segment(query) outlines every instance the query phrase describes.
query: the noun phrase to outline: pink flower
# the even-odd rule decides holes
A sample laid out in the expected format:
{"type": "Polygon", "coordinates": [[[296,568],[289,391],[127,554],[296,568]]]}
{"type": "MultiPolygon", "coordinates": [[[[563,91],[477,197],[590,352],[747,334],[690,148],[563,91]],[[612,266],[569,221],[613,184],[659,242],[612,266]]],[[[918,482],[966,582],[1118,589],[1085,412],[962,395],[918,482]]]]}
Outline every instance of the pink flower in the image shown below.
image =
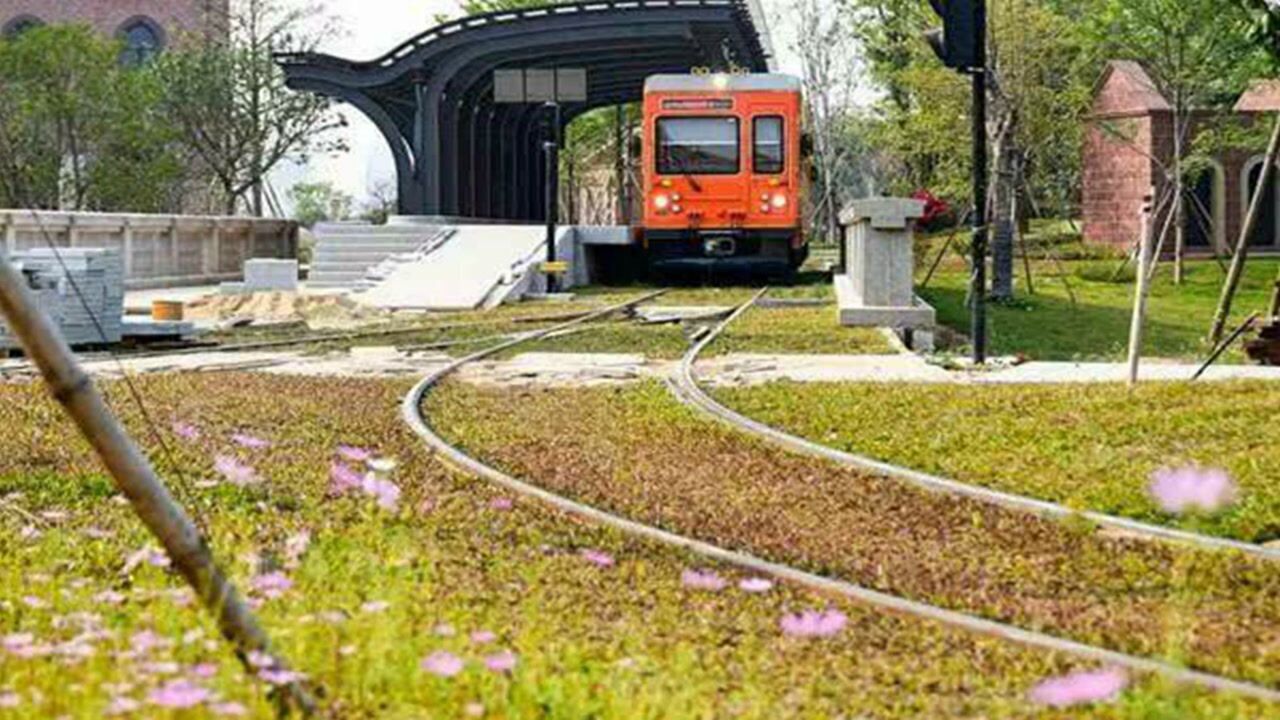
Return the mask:
{"type": "Polygon", "coordinates": [[[94,601],[104,604],[111,605],[118,605],[122,603],[126,600],[126,595],[113,590],[104,590],[93,597],[94,601]]]}
{"type": "Polygon", "coordinates": [[[456,631],[454,627],[446,623],[440,623],[432,630],[437,636],[444,637],[451,637],[455,635],[456,631]]]}
{"type": "Polygon", "coordinates": [[[377,614],[385,611],[390,607],[390,603],[386,601],[376,600],[363,603],[360,608],[362,612],[370,614],[377,614]]]}
{"type": "Polygon", "coordinates": [[[478,644],[485,644],[490,643],[496,640],[496,636],[493,632],[486,630],[478,630],[471,633],[470,638],[471,642],[478,644]]]}
{"type": "Polygon", "coordinates": [[[190,667],[189,672],[192,677],[205,679],[213,677],[217,674],[218,668],[217,664],[205,662],[196,664],[190,667]]]}
{"type": "Polygon", "coordinates": [[[250,667],[256,669],[269,668],[275,666],[277,661],[268,653],[258,650],[252,650],[247,653],[246,658],[250,667]]]}
{"type": "Polygon", "coordinates": [[[261,438],[245,433],[236,433],[231,436],[231,440],[235,443],[243,447],[253,449],[262,449],[270,446],[270,442],[261,438]]]}
{"type": "Polygon", "coordinates": [[[299,682],[306,678],[304,674],[298,672],[281,668],[264,668],[258,672],[259,678],[273,686],[283,686],[299,682]]]}
{"type": "Polygon", "coordinates": [[[743,579],[739,584],[739,588],[745,592],[754,593],[761,593],[766,592],[772,589],[774,584],[771,580],[756,577],[743,579]]]}
{"type": "Polygon", "coordinates": [[[363,476],[343,463],[334,460],[330,467],[330,492],[335,495],[341,495],[351,490],[361,488],[363,481],[363,476]]]}
{"type": "Polygon", "coordinates": [[[337,448],[337,454],[347,460],[354,462],[364,462],[368,460],[372,457],[372,453],[368,450],[363,448],[347,445],[339,445],[337,448]]]}
{"type": "Polygon", "coordinates": [[[239,717],[246,716],[248,712],[247,708],[238,702],[230,701],[228,702],[222,702],[209,705],[209,711],[215,715],[233,717],[239,717]]]}
{"type": "Polygon", "coordinates": [[[460,658],[446,651],[437,651],[421,661],[422,669],[440,677],[453,677],[462,671],[464,664],[460,658]]]}
{"type": "Polygon", "coordinates": [[[1118,696],[1128,683],[1128,676],[1122,669],[1115,668],[1089,672],[1078,672],[1043,681],[1035,686],[1029,693],[1030,700],[1038,704],[1054,707],[1064,707],[1113,699],[1118,696]]]}
{"type": "Polygon", "coordinates": [[[1189,466],[1181,468],[1162,468],[1152,474],[1149,489],[1152,496],[1163,510],[1170,513],[1202,512],[1212,513],[1225,508],[1237,499],[1236,485],[1226,471],[1221,469],[1209,469],[1189,466]]]}
{"type": "Polygon", "coordinates": [[[485,666],[490,670],[496,673],[502,673],[509,672],[514,669],[517,663],[517,656],[512,652],[508,650],[504,650],[500,652],[486,657],[484,661],[485,666]]]}
{"type": "Polygon", "coordinates": [[[464,706],[464,711],[468,717],[480,717],[484,715],[485,709],[481,703],[477,702],[470,702],[464,706]]]}
{"type": "Polygon", "coordinates": [[[0,708],[13,708],[18,707],[21,703],[21,698],[15,692],[5,691],[0,693],[0,708]]]}
{"type": "Polygon", "coordinates": [[[170,644],[167,639],[150,630],[143,630],[133,635],[130,640],[131,647],[135,653],[142,654],[148,653],[150,650],[170,644]]]}
{"type": "Polygon", "coordinates": [[[234,485],[242,487],[257,483],[259,479],[256,472],[252,466],[242,463],[234,457],[223,455],[217,455],[214,461],[214,469],[229,482],[234,485]]]}
{"type": "Polygon", "coordinates": [[[35,640],[33,633],[15,633],[7,635],[0,639],[0,647],[10,651],[32,645],[35,640]]]}
{"type": "Polygon", "coordinates": [[[601,567],[612,567],[615,563],[615,559],[607,553],[597,550],[586,549],[581,552],[581,557],[591,563],[601,567]]]}
{"type": "Polygon", "coordinates": [[[165,568],[169,566],[170,562],[168,556],[163,552],[152,547],[144,547],[138,550],[126,557],[124,565],[122,569],[122,574],[128,574],[141,565],[145,563],[154,567],[165,568]]]}
{"type": "Polygon", "coordinates": [[[810,610],[797,614],[784,615],[780,621],[780,626],[784,634],[794,637],[830,637],[839,633],[847,623],[847,616],[838,610],[832,610],[819,612],[810,610]]]}
{"type": "Polygon", "coordinates": [[[293,581],[282,572],[272,572],[255,577],[252,581],[252,588],[266,598],[271,599],[279,598],[293,586],[293,581]]]}
{"type": "Polygon", "coordinates": [[[106,715],[121,715],[133,713],[137,711],[141,708],[141,703],[134,699],[126,696],[121,695],[112,698],[105,711],[106,715]]]}
{"type": "Polygon", "coordinates": [[[512,510],[514,502],[510,498],[502,497],[492,499],[489,503],[490,509],[501,511],[512,510]]]}
{"type": "Polygon", "coordinates": [[[727,586],[727,582],[722,578],[713,572],[709,571],[683,570],[681,577],[681,582],[687,588],[697,590],[704,590],[713,592],[721,590],[727,586]]]}
{"type": "Polygon", "coordinates": [[[310,546],[312,536],[310,530],[303,530],[287,538],[284,547],[285,565],[291,567],[297,567],[302,557],[310,546]]]}
{"type": "Polygon", "coordinates": [[[393,512],[397,509],[402,490],[394,483],[388,480],[379,479],[371,473],[363,481],[362,488],[365,493],[375,499],[379,507],[385,510],[393,512]]]}
{"type": "Polygon", "coordinates": [[[170,708],[188,708],[201,704],[210,698],[211,694],[209,690],[189,680],[183,679],[177,679],[171,681],[151,692],[147,698],[150,703],[158,706],[170,708]]]}
{"type": "Polygon", "coordinates": [[[201,434],[198,428],[192,424],[180,421],[174,421],[171,425],[171,429],[176,436],[187,441],[193,441],[199,439],[201,434]]]}

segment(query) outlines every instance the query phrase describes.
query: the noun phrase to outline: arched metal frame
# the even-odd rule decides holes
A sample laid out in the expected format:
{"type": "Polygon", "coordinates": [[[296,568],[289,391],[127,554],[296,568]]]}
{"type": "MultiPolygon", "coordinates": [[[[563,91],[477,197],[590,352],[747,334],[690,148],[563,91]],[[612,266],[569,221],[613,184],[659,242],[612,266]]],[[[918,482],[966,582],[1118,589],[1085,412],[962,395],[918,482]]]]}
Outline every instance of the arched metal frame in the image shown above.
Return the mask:
{"type": "Polygon", "coordinates": [[[430,29],[375,60],[362,63],[316,53],[279,55],[290,88],[320,93],[351,104],[371,119],[390,145],[398,176],[399,208],[402,214],[500,218],[529,221],[541,219],[545,168],[539,140],[547,113],[539,106],[494,104],[492,90],[493,70],[542,67],[580,67],[588,70],[587,102],[562,105],[562,126],[590,109],[641,100],[645,77],[661,72],[688,72],[693,66],[742,67],[757,72],[768,71],[769,57],[745,0],[603,0],[556,5],[466,17],[430,29]]]}

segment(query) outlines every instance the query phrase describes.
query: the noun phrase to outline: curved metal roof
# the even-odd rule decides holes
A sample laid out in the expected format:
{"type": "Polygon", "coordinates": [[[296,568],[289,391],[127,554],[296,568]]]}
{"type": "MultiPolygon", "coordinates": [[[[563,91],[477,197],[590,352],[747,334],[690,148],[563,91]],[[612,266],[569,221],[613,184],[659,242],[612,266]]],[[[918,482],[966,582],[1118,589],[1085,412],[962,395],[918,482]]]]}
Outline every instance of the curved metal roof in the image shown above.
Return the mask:
{"type": "Polygon", "coordinates": [[[687,73],[692,67],[741,68],[767,73],[771,59],[753,18],[751,0],[603,0],[570,3],[466,17],[431,28],[373,60],[357,61],[316,53],[282,54],[277,57],[291,89],[321,93],[351,104],[369,117],[386,137],[397,167],[400,211],[405,214],[466,216],[534,220],[541,217],[542,161],[537,132],[546,112],[536,105],[499,105],[493,101],[493,70],[503,69],[570,67],[587,69],[587,101],[562,105],[562,124],[590,109],[641,100],[645,78],[660,73],[687,73]]]}

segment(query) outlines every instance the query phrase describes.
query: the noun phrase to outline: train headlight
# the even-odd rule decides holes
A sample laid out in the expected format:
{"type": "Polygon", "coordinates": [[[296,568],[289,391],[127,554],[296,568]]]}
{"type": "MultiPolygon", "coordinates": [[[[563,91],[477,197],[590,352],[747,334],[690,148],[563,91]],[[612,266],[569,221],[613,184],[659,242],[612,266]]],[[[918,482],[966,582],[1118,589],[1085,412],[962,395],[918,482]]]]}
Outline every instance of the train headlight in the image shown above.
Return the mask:
{"type": "Polygon", "coordinates": [[[671,202],[669,197],[664,194],[658,194],[653,199],[653,203],[655,208],[660,211],[665,210],[668,208],[671,202]]]}
{"type": "Polygon", "coordinates": [[[671,210],[672,212],[678,214],[682,212],[682,208],[679,204],[671,206],[671,210]]]}
{"type": "Polygon", "coordinates": [[[772,197],[771,202],[773,207],[780,210],[786,207],[788,202],[786,196],[781,194],[777,194],[772,197]]]}

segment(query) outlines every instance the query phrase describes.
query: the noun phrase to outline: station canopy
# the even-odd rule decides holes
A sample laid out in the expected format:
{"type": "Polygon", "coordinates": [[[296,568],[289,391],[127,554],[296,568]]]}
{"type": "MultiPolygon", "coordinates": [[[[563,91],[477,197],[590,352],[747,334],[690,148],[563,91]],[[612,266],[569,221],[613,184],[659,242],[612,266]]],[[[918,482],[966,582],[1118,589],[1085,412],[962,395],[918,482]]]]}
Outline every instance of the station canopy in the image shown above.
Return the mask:
{"type": "Polygon", "coordinates": [[[561,127],[591,109],[641,100],[646,76],[663,73],[687,73],[694,69],[768,71],[770,62],[766,33],[757,32],[758,9],[745,0],[620,0],[561,4],[469,16],[428,29],[375,60],[356,61],[319,53],[281,54],[278,58],[291,88],[330,96],[358,108],[379,128],[390,146],[398,177],[399,212],[408,215],[434,215],[531,221],[541,219],[544,169],[540,137],[551,113],[539,102],[494,102],[494,71],[571,69],[571,76],[586,71],[585,101],[561,102],[561,127]]]}

